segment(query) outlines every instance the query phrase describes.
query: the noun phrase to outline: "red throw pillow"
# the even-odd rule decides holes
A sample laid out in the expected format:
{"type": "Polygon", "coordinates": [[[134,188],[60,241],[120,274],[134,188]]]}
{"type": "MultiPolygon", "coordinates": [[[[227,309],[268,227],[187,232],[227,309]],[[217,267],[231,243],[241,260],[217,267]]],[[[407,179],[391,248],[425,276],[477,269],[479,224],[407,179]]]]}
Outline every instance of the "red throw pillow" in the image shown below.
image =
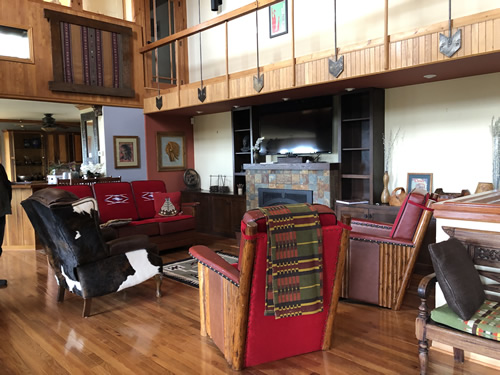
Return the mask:
{"type": "Polygon", "coordinates": [[[181,213],[181,192],[164,193],[160,192],[154,192],[153,194],[155,214],[155,217],[175,216],[181,213]],[[172,210],[167,207],[162,210],[164,204],[168,198],[173,205],[172,210]]]}

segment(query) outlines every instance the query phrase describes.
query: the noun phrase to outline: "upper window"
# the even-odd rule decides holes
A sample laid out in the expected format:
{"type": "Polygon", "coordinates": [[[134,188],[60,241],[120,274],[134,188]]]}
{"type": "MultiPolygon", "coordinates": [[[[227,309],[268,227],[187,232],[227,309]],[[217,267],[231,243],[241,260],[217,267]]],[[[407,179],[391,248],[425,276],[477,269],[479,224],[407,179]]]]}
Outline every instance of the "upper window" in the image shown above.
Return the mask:
{"type": "Polygon", "coordinates": [[[4,25],[0,25],[0,59],[18,61],[33,62],[31,48],[31,28],[21,28],[4,25]]]}

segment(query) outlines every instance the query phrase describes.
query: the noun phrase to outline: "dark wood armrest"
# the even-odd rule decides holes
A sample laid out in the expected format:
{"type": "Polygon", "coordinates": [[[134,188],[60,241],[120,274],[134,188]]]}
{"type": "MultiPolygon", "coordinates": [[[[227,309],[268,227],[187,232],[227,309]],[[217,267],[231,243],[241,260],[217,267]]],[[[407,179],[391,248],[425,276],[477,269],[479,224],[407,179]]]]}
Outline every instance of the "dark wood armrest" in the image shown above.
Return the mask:
{"type": "Polygon", "coordinates": [[[201,204],[198,202],[184,202],[186,203],[181,203],[181,209],[183,213],[187,215],[196,216],[196,207],[201,204]]]}
{"type": "Polygon", "coordinates": [[[189,248],[189,254],[199,262],[205,266],[219,274],[223,277],[230,281],[237,286],[239,286],[240,273],[237,268],[233,266],[222,258],[216,253],[212,250],[205,246],[199,245],[189,248]]]}
{"type": "Polygon", "coordinates": [[[379,236],[383,236],[388,237],[392,229],[392,224],[381,222],[375,221],[356,218],[353,218],[351,222],[352,232],[368,233],[374,235],[379,236]]]}
{"type": "Polygon", "coordinates": [[[423,299],[427,299],[435,286],[436,281],[437,281],[435,273],[432,273],[422,278],[419,284],[417,293],[420,298],[423,299]]]}

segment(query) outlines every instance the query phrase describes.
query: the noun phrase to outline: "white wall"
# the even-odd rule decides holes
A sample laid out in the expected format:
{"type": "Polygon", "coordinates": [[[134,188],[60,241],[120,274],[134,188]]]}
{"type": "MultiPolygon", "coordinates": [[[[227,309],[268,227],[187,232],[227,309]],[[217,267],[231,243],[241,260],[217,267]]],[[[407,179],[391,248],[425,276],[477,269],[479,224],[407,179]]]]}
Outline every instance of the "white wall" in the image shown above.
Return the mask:
{"type": "MultiPolygon", "coordinates": [[[[295,53],[297,57],[334,49],[334,8],[332,0],[294,0],[295,32],[295,53]]],[[[355,1],[337,1],[337,44],[339,48],[383,37],[384,27],[384,0],[357,0],[355,1]]],[[[425,26],[448,20],[448,0],[390,0],[389,5],[389,34],[410,31],[425,26]]],[[[228,23],[229,73],[256,68],[256,27],[255,12],[228,23]]],[[[259,62],[261,66],[283,61],[291,58],[291,13],[292,1],[288,0],[288,33],[274,38],[269,38],[269,8],[258,11],[259,45],[259,62]]],[[[202,33],[203,79],[225,75],[225,26],[222,25],[202,33]]],[[[499,4],[498,0],[482,0],[478,1],[453,1],[452,6],[452,18],[456,18],[498,8],[499,4]]],[[[188,38],[189,70],[191,82],[200,81],[200,58],[199,35],[188,38]]],[[[221,13],[211,12],[210,1],[201,1],[201,23],[220,15],[252,3],[248,0],[224,0],[221,13]]],[[[187,12],[187,27],[199,25],[198,0],[186,0],[187,12]]]]}
{"type": "Polygon", "coordinates": [[[442,187],[445,192],[459,192],[463,189],[469,189],[473,194],[479,182],[492,182],[492,140],[490,129],[492,118],[500,118],[500,73],[491,74],[439,82],[416,85],[386,90],[385,127],[388,135],[392,128],[393,135],[400,128],[400,136],[395,146],[390,173],[389,190],[401,186],[407,188],[407,173],[433,173],[433,189],[442,187]]]}
{"type": "MultiPolygon", "coordinates": [[[[211,184],[210,175],[227,175],[225,185],[230,187],[232,192],[233,180],[233,166],[232,143],[231,116],[230,112],[216,114],[197,116],[194,120],[193,131],[194,129],[194,148],[195,170],[200,174],[201,186],[202,190],[208,190],[211,184]]],[[[216,179],[212,179],[213,184],[216,184],[216,179]]]]}

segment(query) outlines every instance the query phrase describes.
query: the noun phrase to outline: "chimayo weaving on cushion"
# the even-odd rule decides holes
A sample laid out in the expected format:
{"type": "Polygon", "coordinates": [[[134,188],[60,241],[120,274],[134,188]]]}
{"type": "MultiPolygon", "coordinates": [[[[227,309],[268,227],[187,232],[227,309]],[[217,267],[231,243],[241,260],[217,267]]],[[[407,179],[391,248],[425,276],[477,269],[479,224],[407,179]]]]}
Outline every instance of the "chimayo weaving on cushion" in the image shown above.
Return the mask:
{"type": "Polygon", "coordinates": [[[278,205],[260,209],[266,217],[266,221],[268,229],[268,245],[266,279],[266,304],[265,315],[275,315],[276,319],[293,316],[314,314],[323,310],[322,280],[322,232],[318,213],[308,204],[293,204],[291,205],[278,205]]]}

